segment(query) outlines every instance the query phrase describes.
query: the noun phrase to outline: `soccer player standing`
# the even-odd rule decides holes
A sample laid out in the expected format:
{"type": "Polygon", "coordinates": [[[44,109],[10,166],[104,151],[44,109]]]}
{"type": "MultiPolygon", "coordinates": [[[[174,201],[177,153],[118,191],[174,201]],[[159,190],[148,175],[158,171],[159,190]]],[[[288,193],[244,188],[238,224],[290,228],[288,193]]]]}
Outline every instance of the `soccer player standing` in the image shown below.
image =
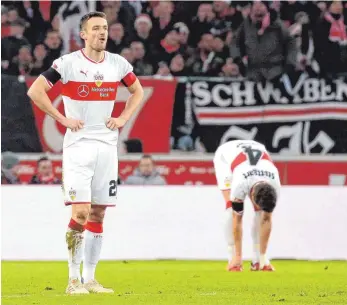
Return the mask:
{"type": "Polygon", "coordinates": [[[267,248],[272,226],[272,213],[275,207],[281,186],[278,171],[271,159],[264,145],[255,141],[247,140],[236,140],[225,143],[218,148],[215,154],[214,161],[215,172],[218,185],[226,202],[226,214],[225,232],[228,245],[229,259],[227,271],[242,271],[242,220],[244,201],[248,195],[253,204],[255,212],[254,220],[252,229],[253,249],[254,255],[251,266],[251,271],[275,271],[266,255],[267,248]]]}
{"type": "Polygon", "coordinates": [[[68,294],[113,293],[112,289],[105,288],[95,280],[95,269],[100,257],[100,253],[103,239],[103,221],[106,209],[110,206],[115,206],[117,189],[118,165],[117,149],[118,129],[127,122],[141,102],[143,97],[143,89],[129,62],[122,57],[105,51],[108,34],[108,26],[105,14],[101,12],[92,12],[82,17],[80,24],[80,34],[85,43],[84,49],[65,55],[55,60],[50,68],[37,78],[28,91],[28,95],[38,107],[67,128],[63,146],[63,184],[65,205],[72,205],[72,213],[66,235],[66,240],[68,249],[69,281],[66,291],[68,294]],[[111,118],[118,86],[121,81],[126,86],[131,94],[121,115],[116,118],[111,118]],[[66,116],[62,115],[52,104],[46,92],[59,80],[62,82],[62,95],[66,116]],[[80,272],[80,267],[83,255],[84,259],[82,278],[80,272]]]}

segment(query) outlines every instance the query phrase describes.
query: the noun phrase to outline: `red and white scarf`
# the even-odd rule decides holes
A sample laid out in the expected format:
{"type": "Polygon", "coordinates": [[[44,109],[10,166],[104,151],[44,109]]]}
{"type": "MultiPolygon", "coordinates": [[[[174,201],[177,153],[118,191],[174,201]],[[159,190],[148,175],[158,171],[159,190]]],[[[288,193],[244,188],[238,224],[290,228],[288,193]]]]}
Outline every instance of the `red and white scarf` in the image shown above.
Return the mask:
{"type": "Polygon", "coordinates": [[[330,41],[337,42],[342,45],[343,45],[347,44],[347,37],[346,26],[344,23],[344,19],[342,15],[341,16],[338,20],[334,19],[330,13],[326,13],[324,17],[327,21],[331,23],[331,26],[329,36],[330,41]]]}

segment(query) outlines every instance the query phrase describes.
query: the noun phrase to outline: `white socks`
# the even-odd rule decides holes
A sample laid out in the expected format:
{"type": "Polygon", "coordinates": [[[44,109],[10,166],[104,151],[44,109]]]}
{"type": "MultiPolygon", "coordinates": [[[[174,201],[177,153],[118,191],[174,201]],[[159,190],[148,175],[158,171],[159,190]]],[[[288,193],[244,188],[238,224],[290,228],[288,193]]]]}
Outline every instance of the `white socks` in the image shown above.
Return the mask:
{"type": "Polygon", "coordinates": [[[98,223],[88,223],[86,227],[85,236],[84,262],[83,263],[83,272],[82,276],[83,278],[83,282],[86,283],[95,278],[95,272],[96,266],[100,258],[101,249],[102,245],[103,237],[102,228],[102,224],[98,223]],[[101,227],[94,228],[99,225],[101,227]],[[96,231],[98,232],[91,232],[96,231]]]}
{"type": "Polygon", "coordinates": [[[228,258],[229,264],[235,254],[234,236],[233,233],[233,210],[232,208],[228,208],[225,213],[226,213],[225,224],[225,235],[228,247],[227,246],[228,252],[228,258]]]}
{"type": "Polygon", "coordinates": [[[82,261],[83,253],[83,232],[79,231],[77,231],[69,227],[66,234],[66,240],[68,248],[68,254],[69,278],[72,279],[81,279],[80,272],[80,266],[82,261]]]}

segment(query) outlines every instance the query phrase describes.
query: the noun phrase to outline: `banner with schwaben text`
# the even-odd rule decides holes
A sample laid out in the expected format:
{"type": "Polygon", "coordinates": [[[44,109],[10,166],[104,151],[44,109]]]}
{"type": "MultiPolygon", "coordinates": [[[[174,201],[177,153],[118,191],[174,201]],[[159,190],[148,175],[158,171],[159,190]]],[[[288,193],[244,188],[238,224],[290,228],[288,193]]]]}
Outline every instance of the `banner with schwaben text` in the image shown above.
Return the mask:
{"type": "Polygon", "coordinates": [[[336,79],[325,79],[313,78],[304,73],[293,75],[284,75],[277,83],[257,83],[241,79],[209,78],[192,77],[183,79],[177,86],[172,129],[172,134],[176,140],[183,136],[188,134],[194,139],[198,139],[207,152],[214,152],[218,146],[230,140],[241,139],[251,139],[264,143],[268,150],[272,153],[297,155],[343,153],[347,153],[347,76],[342,76],[336,79]]]}

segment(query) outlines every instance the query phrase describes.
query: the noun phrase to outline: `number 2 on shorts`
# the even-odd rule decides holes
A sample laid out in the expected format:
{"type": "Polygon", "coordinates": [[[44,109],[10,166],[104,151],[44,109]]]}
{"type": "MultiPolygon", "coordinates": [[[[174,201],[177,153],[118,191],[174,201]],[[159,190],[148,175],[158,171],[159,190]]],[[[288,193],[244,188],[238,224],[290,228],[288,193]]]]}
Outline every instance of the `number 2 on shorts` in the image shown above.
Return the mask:
{"type": "Polygon", "coordinates": [[[111,197],[116,196],[117,190],[117,185],[116,180],[111,180],[109,183],[110,188],[109,189],[109,196],[111,197]]]}

